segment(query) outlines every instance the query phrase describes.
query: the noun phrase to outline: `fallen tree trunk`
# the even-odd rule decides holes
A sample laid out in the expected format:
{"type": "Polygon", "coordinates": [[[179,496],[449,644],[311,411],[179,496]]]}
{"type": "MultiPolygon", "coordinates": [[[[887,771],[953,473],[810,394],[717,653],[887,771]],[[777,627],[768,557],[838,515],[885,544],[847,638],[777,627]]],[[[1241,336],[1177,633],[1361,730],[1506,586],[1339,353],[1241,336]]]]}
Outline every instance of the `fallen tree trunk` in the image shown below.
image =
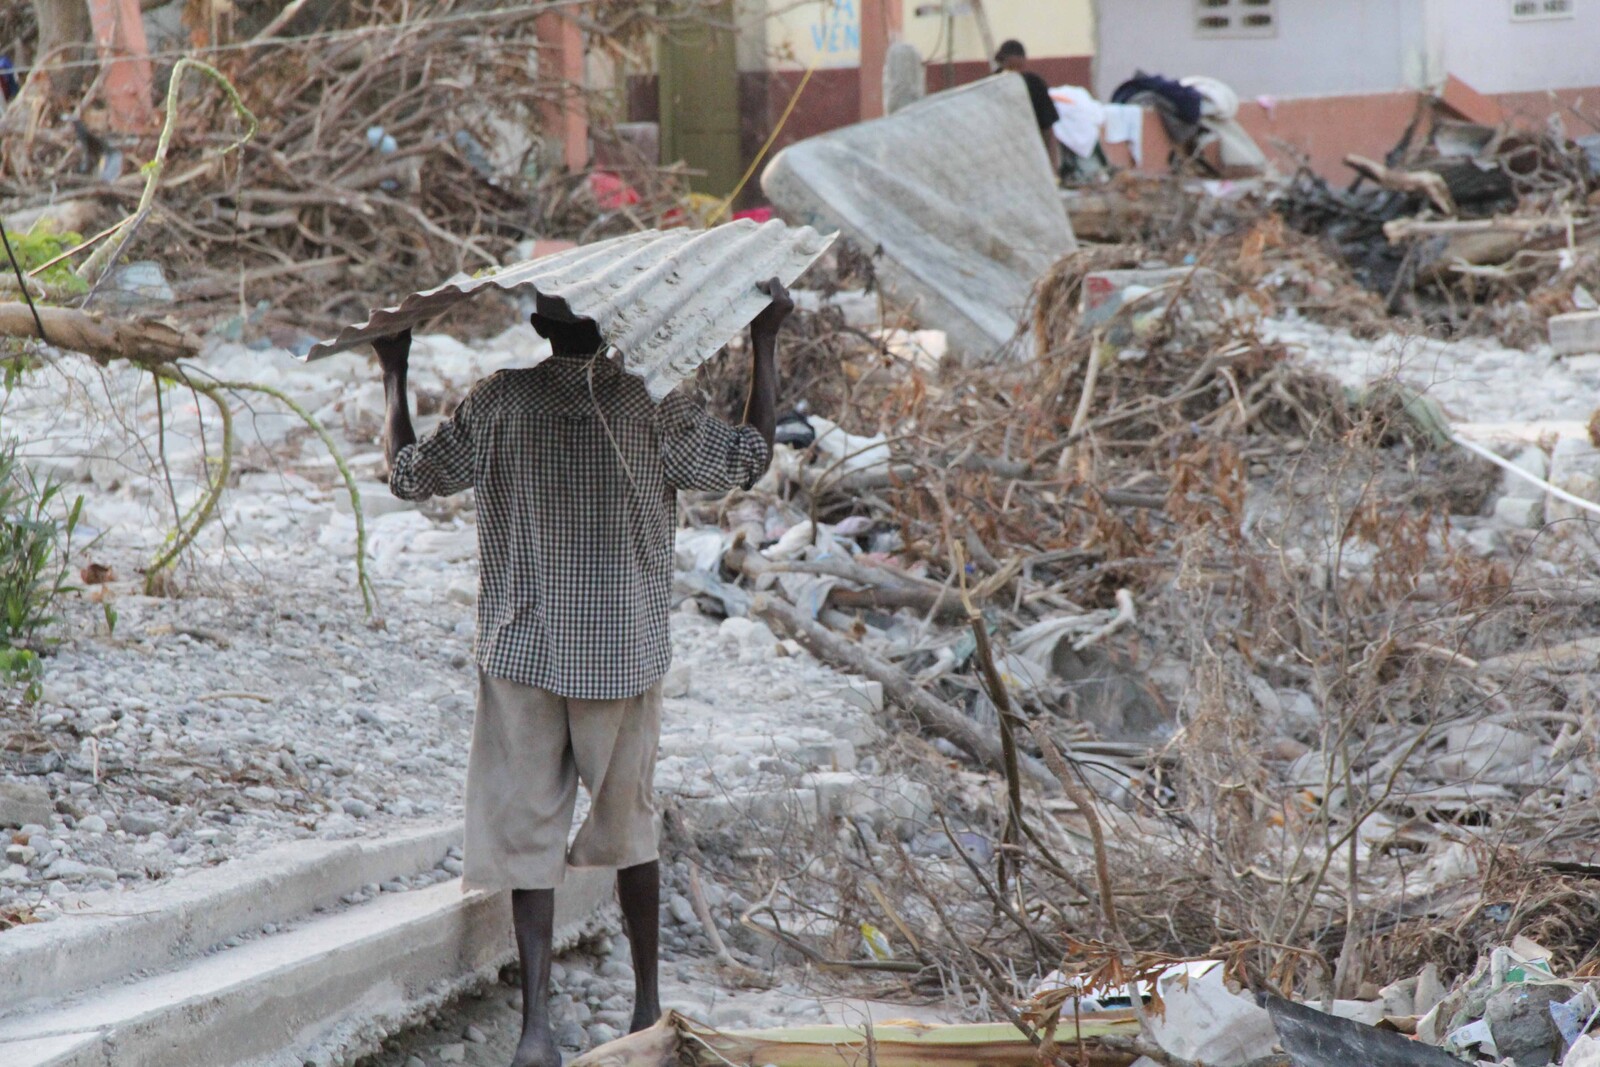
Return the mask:
{"type": "Polygon", "coordinates": [[[56,347],[83,353],[102,363],[118,359],[145,366],[170,363],[198,355],[200,348],[199,338],[179,326],[160,320],[148,318],[114,322],[93,313],[74,309],[37,305],[38,322],[27,304],[19,302],[0,303],[0,336],[39,339],[39,323],[43,325],[45,342],[56,347]]]}
{"type": "MultiPolygon", "coordinates": [[[[983,764],[1003,772],[1005,761],[1000,740],[984,735],[963,713],[926,692],[908,674],[868,653],[778,598],[761,594],[752,601],[752,614],[794,636],[821,660],[846,671],[881,683],[887,698],[911,714],[923,726],[933,734],[951,742],[983,764]]],[[[1020,768],[1045,791],[1054,794],[1061,788],[1049,770],[1035,758],[1019,754],[1020,768]]]]}

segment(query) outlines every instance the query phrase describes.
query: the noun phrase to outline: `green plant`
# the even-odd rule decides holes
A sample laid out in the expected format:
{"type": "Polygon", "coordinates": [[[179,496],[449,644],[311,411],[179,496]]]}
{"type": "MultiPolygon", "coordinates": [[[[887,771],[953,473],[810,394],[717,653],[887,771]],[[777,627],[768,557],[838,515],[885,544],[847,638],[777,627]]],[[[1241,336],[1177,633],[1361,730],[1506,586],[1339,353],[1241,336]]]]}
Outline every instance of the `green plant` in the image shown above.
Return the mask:
{"type": "Polygon", "coordinates": [[[88,289],[88,284],[74,273],[70,259],[62,254],[75,249],[83,243],[82,235],[72,232],[58,233],[37,225],[25,233],[6,232],[21,269],[30,273],[37,268],[44,267],[35,278],[48,290],[67,296],[84,294],[88,289]]]}
{"type": "Polygon", "coordinates": [[[37,699],[41,672],[39,632],[57,620],[56,606],[60,596],[68,591],[70,541],[81,516],[83,498],[77,496],[63,517],[56,517],[51,508],[62,500],[60,482],[41,482],[17,460],[15,440],[0,442],[0,683],[22,687],[25,700],[37,699]]]}
{"type": "Polygon", "coordinates": [[[114,636],[117,623],[119,619],[119,614],[115,607],[108,601],[102,601],[103,614],[107,627],[108,636],[114,636]]]}

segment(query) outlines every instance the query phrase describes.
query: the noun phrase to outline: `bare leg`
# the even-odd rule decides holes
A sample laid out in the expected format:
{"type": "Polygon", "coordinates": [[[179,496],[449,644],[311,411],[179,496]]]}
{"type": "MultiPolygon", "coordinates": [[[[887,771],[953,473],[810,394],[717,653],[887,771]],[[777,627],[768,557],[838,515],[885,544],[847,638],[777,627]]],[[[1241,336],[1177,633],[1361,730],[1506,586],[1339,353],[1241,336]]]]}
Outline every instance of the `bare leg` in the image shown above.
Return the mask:
{"type": "Polygon", "coordinates": [[[660,880],[659,861],[653,861],[620,870],[616,877],[625,930],[628,936],[635,977],[635,1009],[629,1032],[637,1032],[653,1025],[661,1015],[658,987],[660,880]]]}
{"type": "Polygon", "coordinates": [[[554,890],[513,890],[511,896],[515,934],[519,952],[523,1002],[523,1027],[520,1041],[513,1058],[512,1067],[561,1067],[562,1059],[552,1034],[549,1013],[549,984],[552,957],[554,890]]]}

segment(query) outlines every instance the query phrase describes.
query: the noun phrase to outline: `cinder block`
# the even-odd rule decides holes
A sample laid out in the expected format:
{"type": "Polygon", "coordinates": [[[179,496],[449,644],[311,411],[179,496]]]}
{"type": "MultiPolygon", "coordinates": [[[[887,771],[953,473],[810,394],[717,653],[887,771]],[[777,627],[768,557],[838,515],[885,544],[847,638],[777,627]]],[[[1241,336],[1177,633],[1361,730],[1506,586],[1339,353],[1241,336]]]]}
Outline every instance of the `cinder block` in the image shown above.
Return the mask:
{"type": "Polygon", "coordinates": [[[1548,321],[1549,339],[1552,346],[1558,354],[1580,354],[1600,351],[1600,311],[1583,311],[1552,316],[1548,321]]]}
{"type": "Polygon", "coordinates": [[[885,702],[883,686],[877,681],[861,679],[851,679],[847,687],[839,691],[839,695],[849,704],[869,714],[879,714],[884,710],[885,702]]]}

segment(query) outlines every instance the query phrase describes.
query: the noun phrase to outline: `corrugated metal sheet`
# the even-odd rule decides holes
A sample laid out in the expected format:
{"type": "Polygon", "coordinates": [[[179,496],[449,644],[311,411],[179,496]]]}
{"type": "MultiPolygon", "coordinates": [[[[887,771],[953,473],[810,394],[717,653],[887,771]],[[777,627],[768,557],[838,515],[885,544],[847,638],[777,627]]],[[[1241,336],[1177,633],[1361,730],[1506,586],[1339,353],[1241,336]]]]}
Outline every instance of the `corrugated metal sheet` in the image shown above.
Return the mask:
{"type": "Polygon", "coordinates": [[[374,310],[365,322],[344,328],[336,337],[311,347],[306,359],[319,359],[426,322],[490,286],[510,292],[527,291],[563,299],[576,314],[594,320],[607,341],[622,354],[626,369],[642,378],[655,399],[662,398],[747,325],[769,302],[755,285],[774,276],[790,286],[834,240],[808,227],[791,227],[779,221],[739,220],[707,230],[648,231],[607,240],[475,277],[459,275],[436,288],[405,297],[397,307],[374,310]]]}
{"type": "Polygon", "coordinates": [[[1007,74],[934,94],[887,117],[831,131],[790,146],[773,158],[760,180],[769,200],[791,219],[845,234],[863,250],[876,250],[875,275],[886,295],[911,308],[922,325],[946,330],[953,348],[969,361],[983,360],[999,349],[1024,356],[1031,340],[1028,330],[1011,346],[1036,280],[1076,244],[1021,77],[1007,74]]]}

